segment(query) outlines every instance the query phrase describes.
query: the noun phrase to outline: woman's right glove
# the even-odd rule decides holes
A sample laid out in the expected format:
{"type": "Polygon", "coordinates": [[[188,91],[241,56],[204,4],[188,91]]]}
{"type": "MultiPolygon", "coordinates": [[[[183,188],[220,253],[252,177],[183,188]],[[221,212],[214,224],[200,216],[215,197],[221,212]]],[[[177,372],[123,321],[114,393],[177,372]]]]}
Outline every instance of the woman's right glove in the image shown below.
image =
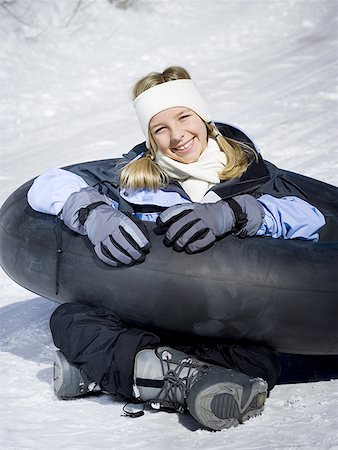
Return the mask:
{"type": "Polygon", "coordinates": [[[148,251],[151,245],[148,239],[136,222],[118,210],[113,208],[108,198],[100,193],[93,187],[87,187],[70,195],[63,207],[62,212],[62,218],[67,227],[76,232],[83,235],[87,235],[94,246],[95,252],[99,259],[111,266],[130,265],[136,262],[140,263],[144,261],[146,252],[148,251]]]}

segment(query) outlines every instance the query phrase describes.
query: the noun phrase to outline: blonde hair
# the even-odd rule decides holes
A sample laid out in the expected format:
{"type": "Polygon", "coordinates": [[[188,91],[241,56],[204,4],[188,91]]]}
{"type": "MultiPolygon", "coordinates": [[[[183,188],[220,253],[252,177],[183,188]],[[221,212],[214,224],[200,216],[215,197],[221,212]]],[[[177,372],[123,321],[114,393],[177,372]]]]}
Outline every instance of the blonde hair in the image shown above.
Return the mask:
{"type": "MultiPolygon", "coordinates": [[[[157,190],[167,185],[169,181],[169,177],[162,167],[156,163],[156,154],[158,150],[151,133],[149,131],[149,137],[150,147],[142,157],[127,164],[122,170],[120,176],[120,184],[122,188],[127,188],[131,190],[144,189],[157,190]]],[[[208,138],[214,138],[222,152],[223,151],[227,158],[227,164],[224,169],[220,174],[220,180],[232,179],[240,177],[247,169],[255,155],[254,151],[250,146],[229,138],[222,136],[214,124],[204,122],[207,128],[208,138]]],[[[152,72],[136,82],[132,90],[132,94],[134,99],[147,90],[159,84],[180,79],[189,79],[191,78],[187,70],[179,66],[172,66],[161,72],[152,72]]]]}

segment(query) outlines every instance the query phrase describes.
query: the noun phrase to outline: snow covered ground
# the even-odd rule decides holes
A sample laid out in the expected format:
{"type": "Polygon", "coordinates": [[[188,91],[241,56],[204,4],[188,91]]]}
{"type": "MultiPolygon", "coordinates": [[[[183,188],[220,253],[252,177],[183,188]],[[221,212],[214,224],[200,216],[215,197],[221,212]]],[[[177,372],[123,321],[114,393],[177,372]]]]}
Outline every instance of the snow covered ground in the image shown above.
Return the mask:
{"type": "MultiPolygon", "coordinates": [[[[1,151],[0,204],[22,183],[50,167],[120,155],[142,139],[129,97],[129,90],[135,79],[152,70],[160,70],[171,64],[179,64],[188,68],[208,100],[216,119],[238,124],[257,141],[265,158],[284,167],[338,186],[338,0],[133,0],[127,9],[118,8],[106,0],[0,0],[0,147],[1,151]]],[[[215,433],[197,429],[191,417],[164,413],[147,413],[137,420],[120,417],[123,404],[107,395],[64,402],[56,400],[52,388],[53,345],[48,328],[48,320],[56,305],[51,301],[39,298],[15,284],[1,270],[0,277],[0,448],[5,449],[212,449],[281,449],[301,448],[338,449],[338,378],[306,383],[278,385],[272,392],[263,415],[236,428],[215,433]]]]}

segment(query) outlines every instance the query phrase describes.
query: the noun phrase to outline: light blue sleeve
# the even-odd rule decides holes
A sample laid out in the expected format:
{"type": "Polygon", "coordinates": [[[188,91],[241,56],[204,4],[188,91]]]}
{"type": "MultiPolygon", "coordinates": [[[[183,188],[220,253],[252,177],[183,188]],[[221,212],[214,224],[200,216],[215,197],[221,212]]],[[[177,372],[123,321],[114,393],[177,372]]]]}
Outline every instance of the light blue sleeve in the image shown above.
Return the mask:
{"type": "Polygon", "coordinates": [[[39,212],[56,215],[61,211],[65,202],[72,193],[80,191],[80,189],[88,187],[88,184],[79,176],[71,172],[62,169],[54,168],[48,170],[35,179],[27,195],[27,199],[30,206],[35,210],[39,212]]]}
{"type": "Polygon", "coordinates": [[[314,241],[318,241],[319,237],[318,230],[325,225],[325,219],[322,213],[316,207],[297,197],[293,196],[288,196],[281,198],[276,198],[267,194],[260,197],[258,200],[263,206],[265,211],[265,217],[263,223],[258,231],[255,235],[262,236],[269,236],[274,238],[295,239],[301,239],[314,241]]]}

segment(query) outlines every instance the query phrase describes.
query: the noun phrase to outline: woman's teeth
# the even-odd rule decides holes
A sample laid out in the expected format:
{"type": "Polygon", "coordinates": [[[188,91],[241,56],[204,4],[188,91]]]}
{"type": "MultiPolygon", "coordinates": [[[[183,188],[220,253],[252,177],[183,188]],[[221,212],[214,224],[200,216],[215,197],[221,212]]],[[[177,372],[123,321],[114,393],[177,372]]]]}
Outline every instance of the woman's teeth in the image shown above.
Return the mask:
{"type": "Polygon", "coordinates": [[[182,151],[187,149],[191,146],[193,139],[191,139],[191,140],[187,142],[187,143],[182,146],[177,147],[175,148],[179,151],[182,151]]]}

